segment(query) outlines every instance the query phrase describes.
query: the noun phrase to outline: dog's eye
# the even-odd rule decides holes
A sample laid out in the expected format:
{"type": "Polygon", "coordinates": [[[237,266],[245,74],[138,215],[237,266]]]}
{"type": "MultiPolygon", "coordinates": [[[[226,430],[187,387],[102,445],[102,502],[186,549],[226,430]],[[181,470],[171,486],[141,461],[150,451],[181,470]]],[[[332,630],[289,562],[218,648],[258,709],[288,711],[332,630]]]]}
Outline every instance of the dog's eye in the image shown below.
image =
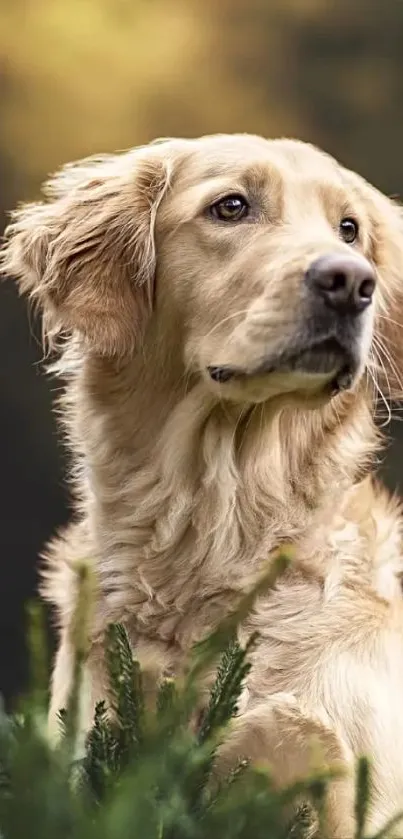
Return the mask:
{"type": "Polygon", "coordinates": [[[233,194],[225,197],[216,202],[211,206],[210,211],[213,217],[222,221],[231,222],[238,221],[246,216],[249,210],[249,206],[245,198],[238,194],[233,194]]]}
{"type": "Polygon", "coordinates": [[[358,224],[353,218],[349,217],[342,219],[339,227],[341,238],[348,244],[353,244],[356,240],[358,236],[359,229],[358,224]]]}

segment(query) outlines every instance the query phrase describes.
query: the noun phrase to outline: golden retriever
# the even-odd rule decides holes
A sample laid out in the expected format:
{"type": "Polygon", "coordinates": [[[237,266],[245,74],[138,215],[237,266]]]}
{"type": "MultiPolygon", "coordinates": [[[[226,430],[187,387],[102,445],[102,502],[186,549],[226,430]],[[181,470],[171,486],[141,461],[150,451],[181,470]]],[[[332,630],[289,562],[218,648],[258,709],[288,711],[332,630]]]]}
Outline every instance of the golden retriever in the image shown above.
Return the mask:
{"type": "Polygon", "coordinates": [[[260,637],[237,719],[221,754],[224,767],[239,754],[272,763],[279,783],[288,782],[308,770],[310,734],[320,739],[325,764],[340,763],[347,773],[332,786],[327,809],[329,835],[345,838],[354,835],[352,770],[357,755],[367,753],[373,760],[373,803],[369,828],[376,830],[403,805],[403,683],[402,518],[399,504],[371,479],[370,465],[380,443],[373,416],[378,390],[397,397],[401,390],[403,295],[403,220],[399,207],[359,177],[310,144],[245,135],[216,135],[193,140],[166,139],[120,154],[86,160],[66,167],[45,187],[45,201],[19,208],[8,228],[1,266],[42,309],[45,335],[61,348],[58,372],[67,382],[61,412],[73,458],[77,519],[49,550],[43,590],[58,612],[60,639],[53,677],[51,726],[67,698],[71,677],[70,623],[75,601],[74,560],[86,557],[96,568],[97,590],[83,704],[83,725],[89,725],[95,704],[106,692],[101,638],[108,623],[122,620],[141,660],[155,674],[180,671],[186,650],[232,607],[259,574],[272,549],[292,540],[299,561],[266,597],[261,597],[241,633],[244,638],[256,629],[260,637]]]}

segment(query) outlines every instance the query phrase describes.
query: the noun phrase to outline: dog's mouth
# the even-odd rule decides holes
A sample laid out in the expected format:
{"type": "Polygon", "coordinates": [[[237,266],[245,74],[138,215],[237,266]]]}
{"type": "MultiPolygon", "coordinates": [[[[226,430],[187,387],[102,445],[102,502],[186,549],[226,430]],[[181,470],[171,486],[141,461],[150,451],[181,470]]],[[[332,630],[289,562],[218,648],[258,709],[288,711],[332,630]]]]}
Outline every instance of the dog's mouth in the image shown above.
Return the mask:
{"type": "Polygon", "coordinates": [[[227,365],[208,366],[208,374],[213,381],[224,384],[233,380],[244,380],[254,376],[262,376],[275,373],[287,375],[291,373],[309,377],[327,379],[330,390],[334,394],[351,387],[355,377],[358,367],[357,359],[353,351],[333,336],[320,341],[311,343],[308,347],[284,352],[260,363],[250,370],[227,365]]]}

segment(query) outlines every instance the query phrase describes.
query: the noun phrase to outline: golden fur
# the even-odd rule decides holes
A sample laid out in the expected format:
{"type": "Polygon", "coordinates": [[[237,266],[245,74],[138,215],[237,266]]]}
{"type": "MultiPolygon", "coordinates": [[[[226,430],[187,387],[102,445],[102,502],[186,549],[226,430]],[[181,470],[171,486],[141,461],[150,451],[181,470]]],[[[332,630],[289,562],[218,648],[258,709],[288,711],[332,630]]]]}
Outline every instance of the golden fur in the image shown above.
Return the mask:
{"type": "Polygon", "coordinates": [[[348,774],[334,783],[328,804],[329,835],[344,838],[353,834],[351,769],[357,754],[369,753],[374,765],[374,794],[370,828],[374,830],[403,806],[403,641],[401,512],[398,505],[367,473],[380,441],[373,420],[376,386],[399,396],[403,346],[399,332],[403,309],[403,227],[400,209],[362,179],[313,147],[300,142],[239,135],[161,141],[120,155],[88,160],[67,167],[46,186],[46,201],[16,211],[5,240],[2,267],[43,310],[45,335],[51,342],[63,336],[59,374],[68,381],[60,412],[72,453],[77,519],[50,548],[43,591],[57,611],[61,638],[53,676],[51,725],[67,698],[71,673],[69,630],[75,595],[73,561],[86,557],[97,573],[97,594],[87,666],[84,725],[88,725],[96,701],[105,694],[101,635],[110,621],[124,621],[140,659],[155,675],[180,670],[186,650],[235,604],[240,594],[253,582],[272,549],[293,540],[299,561],[267,598],[262,596],[240,634],[261,633],[239,715],[221,755],[224,768],[239,754],[272,762],[279,782],[291,780],[309,767],[309,736],[314,733],[322,745],[324,763],[340,762],[348,774]],[[324,376],[253,372],[256,359],[281,349],[300,334],[307,316],[302,277],[312,261],[324,253],[352,254],[376,270],[377,288],[360,340],[360,366],[350,389],[330,399],[324,376]],[[244,224],[216,224],[205,209],[228,192],[246,193],[255,214],[244,224]],[[342,242],[337,230],[341,217],[357,216],[361,231],[357,246],[342,242]],[[207,366],[229,364],[247,373],[225,384],[211,381],[207,366]]]}

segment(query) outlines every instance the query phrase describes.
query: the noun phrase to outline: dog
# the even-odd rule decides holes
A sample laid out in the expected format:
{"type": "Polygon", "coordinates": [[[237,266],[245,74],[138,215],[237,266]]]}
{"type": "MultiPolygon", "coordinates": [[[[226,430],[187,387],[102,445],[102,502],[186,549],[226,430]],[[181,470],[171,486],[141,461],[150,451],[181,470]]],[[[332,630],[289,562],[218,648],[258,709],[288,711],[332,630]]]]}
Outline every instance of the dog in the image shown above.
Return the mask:
{"type": "Polygon", "coordinates": [[[20,290],[41,308],[45,338],[59,353],[57,371],[66,384],[59,411],[71,453],[76,517],[48,548],[42,590],[58,614],[59,644],[53,673],[50,727],[56,729],[58,710],[66,705],[72,678],[71,628],[76,598],[75,561],[85,558],[95,570],[96,584],[82,711],[84,729],[90,725],[95,704],[107,691],[102,648],[105,629],[111,622],[123,621],[140,661],[155,680],[165,673],[180,673],[188,649],[237,604],[275,548],[292,541],[297,560],[266,596],[261,596],[240,630],[240,638],[259,632],[238,716],[220,752],[223,770],[241,756],[271,764],[278,784],[289,783],[309,770],[311,734],[320,742],[324,764],[345,769],[331,785],[326,814],[329,837],[354,836],[354,768],[357,755],[368,754],[373,763],[370,830],[378,829],[403,806],[403,683],[402,516],[400,505],[372,476],[373,463],[382,441],[374,419],[378,397],[397,398],[402,394],[403,218],[399,205],[311,144],[242,134],[159,140],[145,146],[68,165],[45,186],[43,202],[20,207],[10,221],[2,251],[2,273],[17,278],[20,290]]]}

